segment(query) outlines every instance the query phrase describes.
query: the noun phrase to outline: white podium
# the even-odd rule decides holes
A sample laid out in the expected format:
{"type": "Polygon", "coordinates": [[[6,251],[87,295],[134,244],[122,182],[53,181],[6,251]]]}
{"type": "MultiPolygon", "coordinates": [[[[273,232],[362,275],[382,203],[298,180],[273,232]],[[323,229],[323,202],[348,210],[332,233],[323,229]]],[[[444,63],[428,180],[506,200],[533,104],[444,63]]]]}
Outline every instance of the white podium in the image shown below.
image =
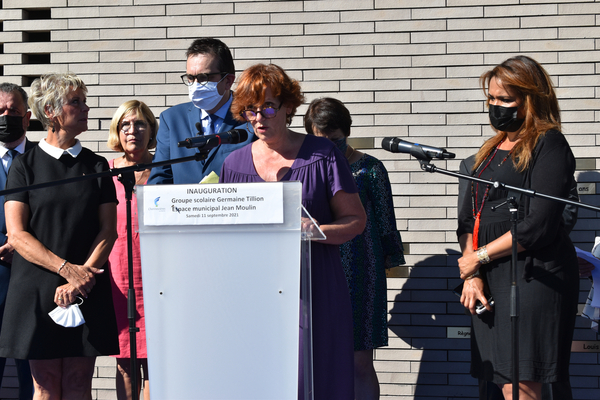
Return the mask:
{"type": "MultiPolygon", "coordinates": [[[[259,184],[173,185],[137,186],[137,193],[149,369],[153,399],[201,400],[238,399],[298,399],[298,376],[301,264],[309,283],[310,246],[302,246],[302,229],[301,182],[275,182],[259,184]]],[[[305,359],[305,392],[312,393],[312,355],[310,341],[303,346],[309,357],[305,359]]],[[[310,322],[308,302],[302,307],[304,320],[310,322]]],[[[310,301],[310,291],[304,285],[303,301],[310,301]]]]}

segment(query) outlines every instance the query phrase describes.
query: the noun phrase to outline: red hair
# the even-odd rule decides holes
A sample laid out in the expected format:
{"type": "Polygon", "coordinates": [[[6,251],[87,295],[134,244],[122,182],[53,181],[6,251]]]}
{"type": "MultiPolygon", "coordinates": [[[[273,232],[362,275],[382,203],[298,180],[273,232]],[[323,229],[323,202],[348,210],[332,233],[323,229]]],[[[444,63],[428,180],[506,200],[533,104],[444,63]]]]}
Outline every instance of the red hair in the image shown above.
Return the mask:
{"type": "Polygon", "coordinates": [[[286,119],[287,125],[291,124],[292,119],[295,114],[297,109],[304,101],[304,95],[302,94],[299,82],[289,77],[282,68],[274,64],[256,64],[246,69],[241,75],[235,91],[233,101],[231,107],[231,112],[237,120],[244,121],[246,120],[239,114],[249,106],[262,105],[265,100],[265,92],[267,88],[270,88],[272,95],[280,100],[282,104],[292,108],[291,113],[287,115],[286,119]]]}

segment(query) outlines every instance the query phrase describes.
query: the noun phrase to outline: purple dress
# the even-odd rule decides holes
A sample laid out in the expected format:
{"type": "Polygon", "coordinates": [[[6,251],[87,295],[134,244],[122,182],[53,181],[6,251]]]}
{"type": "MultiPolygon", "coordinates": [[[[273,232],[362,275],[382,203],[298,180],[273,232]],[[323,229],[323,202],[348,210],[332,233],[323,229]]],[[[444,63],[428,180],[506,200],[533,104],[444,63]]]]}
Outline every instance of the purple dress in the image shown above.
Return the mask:
{"type": "MultiPolygon", "coordinates": [[[[339,246],[312,242],[312,287],[314,400],[354,399],[353,371],[353,330],[350,297],[339,253],[339,246]]],[[[331,141],[324,138],[307,135],[293,164],[281,181],[302,181],[302,203],[311,215],[322,225],[334,221],[329,203],[336,192],[342,190],[348,193],[357,193],[357,188],[347,161],[331,141]]],[[[224,162],[219,181],[226,183],[251,182],[265,182],[255,171],[250,144],[232,153],[224,162]]]]}

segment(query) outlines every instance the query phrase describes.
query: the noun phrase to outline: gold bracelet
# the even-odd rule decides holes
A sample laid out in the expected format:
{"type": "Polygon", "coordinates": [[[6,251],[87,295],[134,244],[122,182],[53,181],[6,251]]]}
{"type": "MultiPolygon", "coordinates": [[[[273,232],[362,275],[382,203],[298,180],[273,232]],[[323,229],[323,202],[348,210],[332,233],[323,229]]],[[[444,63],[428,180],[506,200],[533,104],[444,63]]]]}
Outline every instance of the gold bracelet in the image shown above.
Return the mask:
{"type": "Polygon", "coordinates": [[[481,264],[486,264],[490,262],[491,260],[488,254],[486,246],[483,246],[477,250],[477,255],[479,260],[481,264]]]}

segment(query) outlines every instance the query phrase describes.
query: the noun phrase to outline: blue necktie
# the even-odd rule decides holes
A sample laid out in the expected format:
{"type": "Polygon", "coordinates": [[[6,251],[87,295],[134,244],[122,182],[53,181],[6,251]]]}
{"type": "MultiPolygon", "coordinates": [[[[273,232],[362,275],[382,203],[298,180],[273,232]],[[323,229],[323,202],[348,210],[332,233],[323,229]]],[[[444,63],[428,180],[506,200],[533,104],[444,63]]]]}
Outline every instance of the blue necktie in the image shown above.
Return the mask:
{"type": "Polygon", "coordinates": [[[213,114],[209,114],[208,117],[209,119],[205,135],[212,135],[217,133],[216,127],[219,117],[213,114]]]}
{"type": "Polygon", "coordinates": [[[8,163],[8,168],[6,169],[10,169],[10,167],[17,156],[21,155],[20,154],[17,150],[13,149],[9,149],[8,152],[10,156],[10,159],[8,163]]]}

